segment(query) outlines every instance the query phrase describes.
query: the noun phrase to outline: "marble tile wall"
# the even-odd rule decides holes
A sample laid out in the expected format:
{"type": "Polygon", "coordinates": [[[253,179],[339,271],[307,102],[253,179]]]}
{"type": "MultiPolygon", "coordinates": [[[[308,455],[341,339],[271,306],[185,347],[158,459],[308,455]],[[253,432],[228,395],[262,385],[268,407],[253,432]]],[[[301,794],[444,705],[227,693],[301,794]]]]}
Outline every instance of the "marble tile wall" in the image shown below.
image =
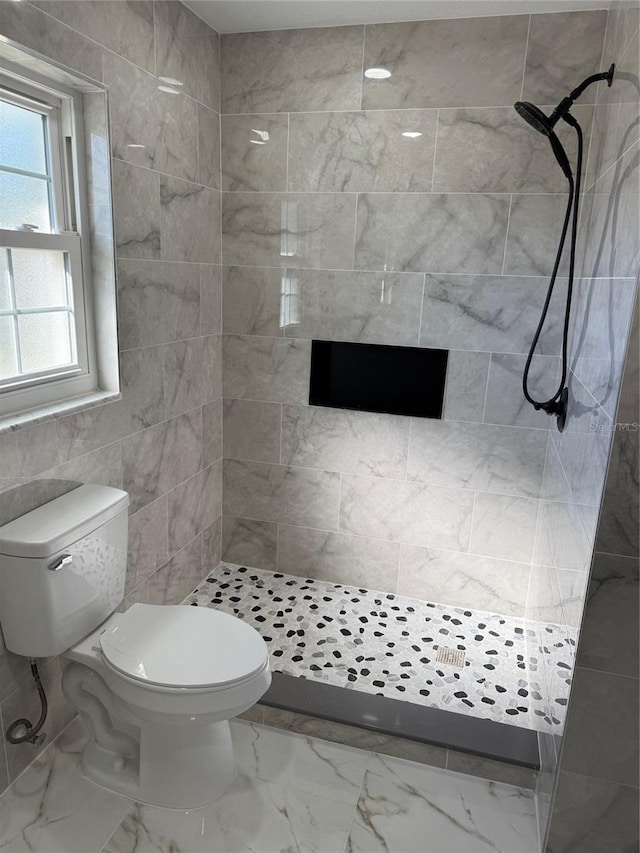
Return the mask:
{"type": "MultiPolygon", "coordinates": [[[[228,561],[340,581],[514,615],[525,615],[534,555],[546,565],[558,549],[535,545],[539,512],[551,509],[545,470],[550,421],[524,404],[520,385],[523,365],[546,292],[556,224],[564,212],[566,183],[545,143],[516,115],[512,104],[524,94],[543,106],[556,104],[570,84],[599,69],[607,14],[597,11],[222,35],[221,39],[222,240],[224,440],[223,555],[228,561]],[[443,421],[308,407],[310,340],[314,338],[451,349],[443,421]],[[386,80],[367,79],[362,72],[375,65],[392,71],[386,80]]],[[[552,392],[558,377],[565,277],[558,284],[531,378],[539,393],[552,392]]],[[[594,88],[575,109],[589,139],[594,120],[594,88]]],[[[627,309],[625,282],[611,282],[622,315],[627,309]]],[[[575,134],[568,127],[559,131],[571,154],[575,154],[575,134]]]]}
{"type": "MultiPolygon", "coordinates": [[[[178,2],[0,2],[0,35],[107,85],[109,94],[112,183],[115,214],[121,389],[121,400],[0,436],[0,524],[81,483],[101,483],[126,489],[131,497],[126,602],[178,603],[220,558],[222,493],[222,386],[220,229],[219,60],[218,35],[178,2]],[[175,93],[160,91],[163,77],[179,81],[175,93]]],[[[0,654],[0,716],[3,730],[15,717],[38,712],[26,661],[2,650],[0,654]]],[[[52,712],[45,728],[50,739],[69,721],[71,712],[60,691],[60,661],[54,658],[42,668],[52,712]]],[[[34,747],[6,745],[0,759],[0,788],[10,781],[37,755],[34,747]]],[[[89,141],[93,150],[109,149],[107,137],[89,141]]],[[[102,186],[109,202],[109,172],[102,186]]]]}
{"type": "Polygon", "coordinates": [[[586,172],[586,193],[581,226],[580,269],[571,336],[569,419],[565,433],[551,432],[543,480],[542,503],[537,525],[528,616],[539,614],[580,629],[574,681],[564,737],[548,737],[540,744],[543,766],[538,789],[540,833],[550,853],[607,850],[616,853],[638,846],[638,558],[639,554],[638,397],[637,281],[640,252],[640,192],[638,130],[640,124],[639,39],[640,7],[637,1],[614,4],[608,16],[601,68],[617,63],[612,89],[599,88],[593,115],[593,130],[586,172]]]}

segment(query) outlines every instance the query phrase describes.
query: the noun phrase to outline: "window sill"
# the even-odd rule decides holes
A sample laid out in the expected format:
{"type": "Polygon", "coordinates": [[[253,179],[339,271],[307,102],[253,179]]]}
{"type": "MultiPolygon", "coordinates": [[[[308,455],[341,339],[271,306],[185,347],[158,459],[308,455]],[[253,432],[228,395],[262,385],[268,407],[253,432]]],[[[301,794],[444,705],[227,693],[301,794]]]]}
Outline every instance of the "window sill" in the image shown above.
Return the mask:
{"type": "Polygon", "coordinates": [[[8,433],[24,428],[50,422],[64,416],[115,401],[121,398],[120,392],[114,391],[94,391],[89,393],[10,415],[0,416],[0,435],[8,433]]]}

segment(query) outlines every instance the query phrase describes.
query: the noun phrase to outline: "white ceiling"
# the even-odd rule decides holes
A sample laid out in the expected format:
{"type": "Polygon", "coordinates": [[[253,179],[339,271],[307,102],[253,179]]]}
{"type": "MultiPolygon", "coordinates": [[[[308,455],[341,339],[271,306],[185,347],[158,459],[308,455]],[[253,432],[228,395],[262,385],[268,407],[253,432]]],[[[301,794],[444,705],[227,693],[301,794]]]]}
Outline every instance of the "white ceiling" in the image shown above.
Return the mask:
{"type": "Polygon", "coordinates": [[[182,0],[185,4],[220,33],[227,33],[279,29],[302,28],[369,23],[504,15],[609,8],[609,0],[182,0]]]}

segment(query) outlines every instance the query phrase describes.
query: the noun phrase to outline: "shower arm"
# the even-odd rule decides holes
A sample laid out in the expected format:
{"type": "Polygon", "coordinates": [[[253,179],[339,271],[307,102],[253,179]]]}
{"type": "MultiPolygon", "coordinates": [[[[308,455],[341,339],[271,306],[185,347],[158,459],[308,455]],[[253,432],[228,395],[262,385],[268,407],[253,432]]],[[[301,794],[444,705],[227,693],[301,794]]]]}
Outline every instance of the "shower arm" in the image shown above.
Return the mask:
{"type": "Polygon", "coordinates": [[[590,85],[596,82],[606,80],[608,88],[612,86],[615,67],[613,63],[607,71],[591,75],[584,80],[567,96],[556,106],[549,118],[551,125],[555,125],[560,119],[565,117],[574,103],[590,85]]]}

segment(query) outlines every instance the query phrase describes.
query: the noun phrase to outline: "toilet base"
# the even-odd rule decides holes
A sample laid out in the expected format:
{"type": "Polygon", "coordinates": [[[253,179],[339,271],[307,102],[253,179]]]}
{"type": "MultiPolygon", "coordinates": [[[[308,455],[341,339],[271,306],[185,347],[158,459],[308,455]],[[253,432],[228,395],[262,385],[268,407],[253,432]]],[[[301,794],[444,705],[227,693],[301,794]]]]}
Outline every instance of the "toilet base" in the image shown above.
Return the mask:
{"type": "Polygon", "coordinates": [[[144,722],[140,730],[139,758],[133,761],[103,749],[92,736],[83,753],[82,765],[85,775],[100,786],[132,798],[139,802],[159,807],[184,810],[204,807],[217,799],[234,783],[237,773],[229,722],[222,721],[205,725],[173,726],[144,722]]]}

